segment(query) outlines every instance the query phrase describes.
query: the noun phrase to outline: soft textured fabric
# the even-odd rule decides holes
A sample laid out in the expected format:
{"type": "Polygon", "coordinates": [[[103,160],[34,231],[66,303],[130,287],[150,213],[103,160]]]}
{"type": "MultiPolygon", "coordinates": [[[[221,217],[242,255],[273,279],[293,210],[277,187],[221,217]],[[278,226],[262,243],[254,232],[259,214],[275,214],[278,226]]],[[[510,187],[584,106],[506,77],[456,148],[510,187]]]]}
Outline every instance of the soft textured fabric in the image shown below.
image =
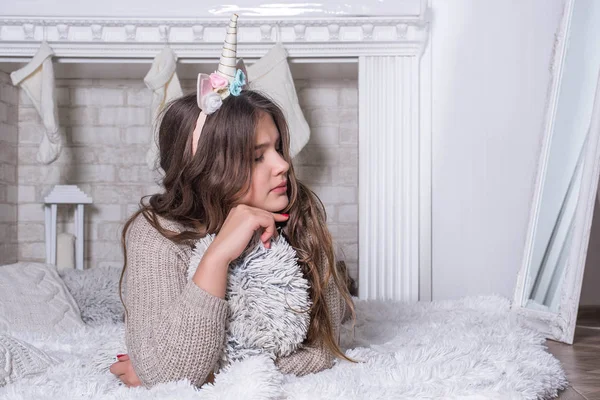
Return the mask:
{"type": "Polygon", "coordinates": [[[310,128],[306,120],[299,104],[292,75],[287,60],[287,52],[281,43],[277,43],[269,52],[255,63],[248,67],[248,71],[249,89],[261,92],[280,106],[284,114],[289,127],[290,139],[290,153],[292,157],[295,157],[307,143],[310,137],[310,128]]]}
{"type": "Polygon", "coordinates": [[[64,140],[63,135],[65,134],[59,130],[58,119],[58,110],[56,105],[54,96],[55,84],[52,60],[54,52],[46,42],[42,42],[40,48],[29,63],[20,69],[11,73],[11,78],[13,85],[21,87],[31,100],[41,119],[44,126],[45,132],[37,154],[37,161],[44,164],[49,164],[55,161],[60,155],[64,140]]]}
{"type": "MultiPolygon", "coordinates": [[[[187,269],[192,253],[191,244],[175,244],[155,230],[141,214],[131,225],[127,238],[127,258],[125,304],[128,313],[126,319],[126,339],[128,351],[134,368],[142,383],[148,387],[160,383],[186,378],[196,385],[202,384],[217,363],[224,348],[228,306],[227,301],[209,294],[187,279],[187,269]]],[[[303,346],[289,356],[278,358],[276,363],[280,370],[287,374],[305,375],[333,366],[334,356],[321,345],[303,346]]],[[[343,298],[331,279],[326,291],[326,299],[335,333],[337,335],[344,309],[343,298]]],[[[162,227],[174,232],[180,232],[185,228],[171,221],[160,219],[162,227]]],[[[325,274],[325,267],[320,273],[325,274]]]]}
{"type": "MultiPolygon", "coordinates": [[[[232,362],[265,353],[273,358],[290,355],[305,340],[310,322],[310,309],[309,282],[303,275],[301,267],[297,262],[296,251],[288,244],[282,234],[271,242],[271,248],[267,250],[261,242],[250,246],[244,254],[230,264],[225,298],[228,302],[229,308],[226,335],[226,346],[219,364],[219,368],[227,367],[232,362]]],[[[192,278],[204,254],[214,239],[215,235],[207,235],[195,244],[188,271],[188,280],[192,278]]]]}
{"type": "Polygon", "coordinates": [[[0,332],[10,333],[24,331],[52,333],[50,332],[62,333],[83,326],[79,310],[75,301],[60,278],[54,265],[28,262],[22,262],[0,267],[0,332]]]}
{"type": "MultiPolygon", "coordinates": [[[[153,125],[159,113],[168,102],[183,95],[179,80],[176,72],[177,60],[177,56],[170,47],[165,47],[155,58],[151,67],[144,79],[145,84],[153,93],[151,108],[153,125]]],[[[156,168],[156,164],[159,156],[158,146],[157,127],[153,128],[151,137],[150,146],[146,155],[146,160],[148,167],[152,169],[156,168]]]]}
{"type": "Polygon", "coordinates": [[[26,377],[42,373],[46,371],[49,366],[58,363],[58,360],[50,356],[43,351],[23,341],[18,340],[11,336],[6,334],[0,333],[0,387],[26,377]]]}
{"type": "Polygon", "coordinates": [[[216,375],[214,384],[205,384],[199,391],[185,380],[156,385],[152,388],[127,388],[107,371],[116,354],[124,351],[122,324],[87,327],[60,335],[31,335],[19,338],[61,359],[60,363],[51,366],[42,375],[25,377],[0,389],[0,400],[74,400],[91,399],[114,400],[214,400],[267,400],[301,400],[452,399],[461,400],[488,399],[548,399],[556,396],[558,390],[567,386],[564,372],[557,359],[546,351],[543,336],[521,325],[511,310],[509,300],[496,297],[473,297],[459,300],[409,303],[356,300],[357,319],[354,331],[350,322],[342,327],[342,345],[347,355],[363,362],[356,364],[340,360],[333,368],[303,377],[281,374],[269,357],[263,355],[232,363],[229,369],[216,375]]]}
{"type": "Polygon", "coordinates": [[[67,288],[75,300],[81,313],[81,317],[84,323],[91,325],[116,322],[122,322],[124,319],[124,309],[118,291],[118,287],[121,274],[122,268],[118,267],[95,267],[90,269],[82,270],[71,269],[59,271],[59,275],[63,280],[67,288]]]}

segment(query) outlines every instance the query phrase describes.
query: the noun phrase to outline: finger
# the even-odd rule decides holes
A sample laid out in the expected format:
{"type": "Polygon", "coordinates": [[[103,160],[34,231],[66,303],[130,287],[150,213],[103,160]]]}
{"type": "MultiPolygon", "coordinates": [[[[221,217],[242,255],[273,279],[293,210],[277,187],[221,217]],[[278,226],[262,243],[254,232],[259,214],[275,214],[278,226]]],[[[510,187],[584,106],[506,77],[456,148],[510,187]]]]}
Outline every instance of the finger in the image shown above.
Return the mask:
{"type": "Polygon", "coordinates": [[[128,361],[129,359],[129,358],[128,354],[118,354],[117,357],[118,361],[128,361]]]}
{"type": "Polygon", "coordinates": [[[279,222],[283,222],[288,220],[289,218],[289,214],[275,213],[271,213],[271,214],[275,220],[275,221],[279,222]]]}
{"type": "Polygon", "coordinates": [[[118,361],[110,366],[109,371],[113,374],[119,376],[125,374],[127,371],[127,367],[126,363],[118,361]]]}
{"type": "Polygon", "coordinates": [[[273,220],[271,218],[270,223],[263,225],[264,231],[261,235],[260,239],[266,248],[270,248],[270,240],[274,235],[276,232],[276,227],[273,220]]]}

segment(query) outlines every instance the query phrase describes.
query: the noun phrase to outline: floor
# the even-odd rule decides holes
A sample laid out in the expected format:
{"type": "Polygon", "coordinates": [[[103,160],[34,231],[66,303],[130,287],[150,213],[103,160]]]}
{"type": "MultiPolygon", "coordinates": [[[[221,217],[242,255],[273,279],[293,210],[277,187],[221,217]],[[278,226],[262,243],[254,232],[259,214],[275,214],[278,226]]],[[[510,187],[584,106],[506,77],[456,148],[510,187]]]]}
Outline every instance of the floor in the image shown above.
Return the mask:
{"type": "Polygon", "coordinates": [[[559,400],[600,400],[600,309],[580,310],[573,346],[551,341],[547,341],[548,350],[561,361],[571,386],[559,395],[559,400]]]}

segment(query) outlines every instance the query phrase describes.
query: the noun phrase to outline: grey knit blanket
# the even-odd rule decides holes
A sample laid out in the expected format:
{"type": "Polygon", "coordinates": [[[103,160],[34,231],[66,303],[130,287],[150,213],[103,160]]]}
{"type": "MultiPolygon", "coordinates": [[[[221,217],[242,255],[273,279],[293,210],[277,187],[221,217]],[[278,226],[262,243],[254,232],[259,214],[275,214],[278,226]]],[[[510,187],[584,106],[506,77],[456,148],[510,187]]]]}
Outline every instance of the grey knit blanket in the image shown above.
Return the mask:
{"type": "MultiPolygon", "coordinates": [[[[272,243],[271,248],[267,249],[260,243],[247,251],[239,258],[230,264],[227,284],[226,295],[230,310],[228,320],[225,349],[217,369],[227,367],[231,362],[260,354],[266,354],[273,358],[290,354],[305,340],[310,321],[309,309],[311,305],[308,291],[309,283],[304,277],[298,264],[295,251],[287,242],[281,234],[272,243]]],[[[196,242],[188,269],[188,278],[191,279],[208,246],[212,243],[215,235],[208,235],[196,242]]]]}

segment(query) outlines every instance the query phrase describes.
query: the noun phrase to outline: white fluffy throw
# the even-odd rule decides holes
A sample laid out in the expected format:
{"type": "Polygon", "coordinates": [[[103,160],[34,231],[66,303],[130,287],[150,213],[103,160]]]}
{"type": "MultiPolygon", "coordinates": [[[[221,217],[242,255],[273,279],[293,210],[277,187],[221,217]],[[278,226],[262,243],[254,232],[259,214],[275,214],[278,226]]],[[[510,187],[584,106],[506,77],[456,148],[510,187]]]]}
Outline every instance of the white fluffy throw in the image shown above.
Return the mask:
{"type": "MultiPolygon", "coordinates": [[[[229,315],[225,350],[218,368],[227,367],[231,362],[262,354],[268,355],[272,358],[291,354],[305,339],[310,321],[309,309],[311,305],[308,292],[309,284],[303,275],[296,258],[296,252],[280,234],[272,243],[271,248],[267,249],[260,243],[250,251],[230,264],[226,294],[229,306],[229,315]]],[[[207,248],[214,239],[214,235],[207,235],[196,243],[188,270],[188,278],[191,279],[207,248]]]]}
{"type": "Polygon", "coordinates": [[[280,374],[269,356],[261,355],[231,364],[229,368],[216,375],[215,384],[205,384],[199,391],[185,381],[157,385],[150,390],[143,388],[130,389],[121,385],[108,369],[116,353],[125,351],[123,324],[89,326],[61,335],[25,334],[19,338],[63,361],[39,375],[26,377],[0,388],[0,399],[11,400],[140,399],[207,400],[218,399],[337,400],[420,399],[503,399],[542,399],[555,397],[558,390],[567,387],[565,375],[557,359],[545,351],[543,336],[522,326],[511,312],[509,300],[496,297],[476,297],[453,301],[405,304],[401,303],[356,300],[357,322],[353,335],[347,324],[342,331],[342,345],[347,355],[364,362],[357,364],[342,361],[329,370],[301,377],[280,374]]]}

